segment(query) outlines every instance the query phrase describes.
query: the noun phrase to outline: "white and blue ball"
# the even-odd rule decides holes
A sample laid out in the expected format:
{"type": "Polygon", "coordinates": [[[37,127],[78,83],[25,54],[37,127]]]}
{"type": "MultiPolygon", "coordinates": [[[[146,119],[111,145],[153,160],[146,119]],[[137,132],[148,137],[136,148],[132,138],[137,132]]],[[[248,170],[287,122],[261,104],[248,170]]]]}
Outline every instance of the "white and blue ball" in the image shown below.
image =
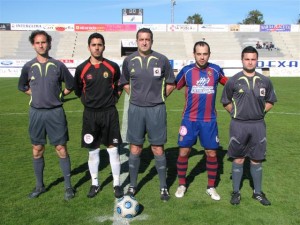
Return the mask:
{"type": "Polygon", "coordinates": [[[117,203],[116,210],[119,215],[124,218],[133,218],[139,211],[139,204],[137,200],[133,196],[125,195],[121,198],[119,198],[117,203]]]}

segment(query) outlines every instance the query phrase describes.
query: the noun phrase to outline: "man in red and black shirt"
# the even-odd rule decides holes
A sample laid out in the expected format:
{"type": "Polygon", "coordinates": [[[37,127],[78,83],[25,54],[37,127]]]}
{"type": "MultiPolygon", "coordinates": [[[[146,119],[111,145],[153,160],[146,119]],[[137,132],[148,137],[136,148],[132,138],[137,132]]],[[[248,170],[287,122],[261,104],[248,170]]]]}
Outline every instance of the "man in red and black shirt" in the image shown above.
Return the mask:
{"type": "Polygon", "coordinates": [[[119,118],[118,112],[115,106],[118,100],[120,94],[118,84],[120,76],[120,69],[117,64],[103,57],[103,53],[105,49],[105,41],[103,36],[98,33],[92,33],[88,39],[88,46],[91,56],[76,68],[75,74],[74,91],[77,96],[81,98],[81,101],[84,106],[82,132],[82,147],[89,149],[88,165],[92,181],[92,185],[87,196],[90,198],[96,196],[100,189],[98,178],[98,169],[100,161],[100,157],[99,153],[101,144],[106,145],[109,155],[113,178],[113,182],[115,197],[119,198],[123,196],[123,190],[120,186],[120,159],[118,151],[118,145],[122,142],[120,133],[119,118]]]}

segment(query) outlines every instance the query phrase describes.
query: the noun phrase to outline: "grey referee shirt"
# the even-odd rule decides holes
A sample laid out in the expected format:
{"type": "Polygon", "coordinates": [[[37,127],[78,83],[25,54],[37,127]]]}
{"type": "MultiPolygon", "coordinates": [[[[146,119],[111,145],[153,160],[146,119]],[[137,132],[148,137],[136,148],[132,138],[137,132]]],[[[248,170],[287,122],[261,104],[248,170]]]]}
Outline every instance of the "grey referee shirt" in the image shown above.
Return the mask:
{"type": "Polygon", "coordinates": [[[62,82],[66,83],[65,84],[65,88],[71,90],[73,89],[73,77],[65,65],[61,62],[50,57],[46,63],[39,63],[36,58],[34,58],[23,66],[19,80],[18,89],[24,92],[30,88],[32,93],[30,102],[30,106],[39,109],[49,109],[57,107],[63,104],[61,100],[60,95],[62,91],[62,82]]]}
{"type": "Polygon", "coordinates": [[[230,114],[232,118],[242,120],[258,120],[263,119],[265,114],[264,111],[266,102],[273,103],[277,101],[276,95],[272,84],[269,78],[261,74],[256,72],[253,77],[248,77],[244,75],[242,71],[241,71],[229,79],[225,85],[223,91],[221,99],[221,103],[226,105],[232,102],[233,108],[230,114]]]}
{"type": "Polygon", "coordinates": [[[165,99],[165,88],[166,84],[174,83],[175,79],[174,73],[169,61],[167,57],[157,52],[153,51],[148,56],[144,57],[139,55],[138,51],[137,51],[125,58],[124,63],[123,61],[121,80],[120,78],[121,85],[130,84],[130,103],[139,106],[155,106],[159,104],[164,103],[165,99]]]}

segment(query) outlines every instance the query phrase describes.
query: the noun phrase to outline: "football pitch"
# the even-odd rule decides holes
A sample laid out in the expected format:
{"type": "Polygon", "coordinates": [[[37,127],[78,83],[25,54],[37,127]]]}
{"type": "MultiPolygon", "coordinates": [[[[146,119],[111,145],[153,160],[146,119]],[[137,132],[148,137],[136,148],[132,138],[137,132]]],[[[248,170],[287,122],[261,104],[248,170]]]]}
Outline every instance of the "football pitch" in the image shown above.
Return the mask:
{"type": "MultiPolygon", "coordinates": [[[[220,103],[220,96],[223,86],[218,86],[217,109],[218,113],[219,135],[221,147],[218,153],[219,165],[217,190],[221,197],[221,201],[214,201],[205,193],[207,182],[203,148],[197,143],[192,150],[189,162],[187,177],[189,188],[184,198],[178,199],[174,196],[178,183],[176,175],[176,162],[178,154],[177,141],[177,135],[184,103],[184,91],[174,91],[167,99],[168,127],[168,141],[165,147],[168,167],[167,180],[170,189],[171,199],[165,203],[160,200],[159,184],[152,153],[147,142],[144,146],[138,180],[138,192],[135,196],[141,205],[141,212],[132,220],[122,220],[116,216],[114,211],[115,199],[113,193],[111,171],[107,152],[101,146],[99,176],[101,184],[101,191],[95,198],[89,199],[86,195],[91,184],[87,163],[88,151],[80,147],[81,121],[83,108],[80,101],[73,93],[67,97],[64,106],[68,121],[70,139],[68,146],[72,167],[72,183],[76,191],[76,197],[68,202],[64,201],[64,185],[58,159],[53,146],[46,145],[44,179],[47,191],[36,199],[29,199],[28,194],[34,188],[35,180],[32,165],[32,154],[28,131],[28,121],[29,97],[17,90],[18,78],[0,78],[0,103],[1,107],[0,118],[0,172],[1,176],[0,183],[0,225],[82,225],[96,224],[191,225],[300,225],[299,185],[300,151],[300,78],[271,78],[276,91],[278,101],[270,112],[266,116],[268,149],[267,158],[263,165],[263,190],[273,205],[266,207],[252,199],[251,181],[247,167],[243,178],[241,193],[242,198],[239,206],[232,206],[229,202],[232,189],[231,182],[231,163],[226,157],[227,149],[230,117],[220,103]]],[[[128,147],[125,143],[121,148],[123,186],[128,185],[128,165],[126,159],[128,155],[128,147]]],[[[121,125],[123,121],[125,91],[117,106],[119,111],[121,125]]],[[[122,133],[126,132],[126,128],[122,127],[122,133]]]]}

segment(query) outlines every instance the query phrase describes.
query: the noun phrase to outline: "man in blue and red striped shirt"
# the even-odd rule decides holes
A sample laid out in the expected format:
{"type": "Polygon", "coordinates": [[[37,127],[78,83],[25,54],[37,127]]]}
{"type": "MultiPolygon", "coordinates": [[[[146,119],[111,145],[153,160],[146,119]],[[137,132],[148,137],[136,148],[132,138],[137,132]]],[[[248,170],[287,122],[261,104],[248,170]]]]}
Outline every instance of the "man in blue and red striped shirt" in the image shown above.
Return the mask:
{"type": "Polygon", "coordinates": [[[215,102],[218,83],[225,84],[227,79],[224,75],[223,71],[218,65],[208,62],[210,55],[210,46],[204,41],[195,42],[194,49],[194,53],[195,63],[185,66],[179,73],[176,78],[176,86],[178,90],[186,86],[185,95],[185,104],[183,112],[181,126],[180,126],[178,138],[179,154],[177,162],[177,170],[179,182],[179,186],[175,194],[175,196],[179,198],[183,197],[187,189],[186,176],[188,165],[188,159],[192,146],[196,144],[198,137],[202,146],[205,150],[206,156],[206,168],[208,175],[208,181],[206,193],[214,200],[220,200],[220,197],[215,188],[215,182],[217,174],[218,165],[216,151],[219,147],[218,130],[216,117],[215,102]]]}

